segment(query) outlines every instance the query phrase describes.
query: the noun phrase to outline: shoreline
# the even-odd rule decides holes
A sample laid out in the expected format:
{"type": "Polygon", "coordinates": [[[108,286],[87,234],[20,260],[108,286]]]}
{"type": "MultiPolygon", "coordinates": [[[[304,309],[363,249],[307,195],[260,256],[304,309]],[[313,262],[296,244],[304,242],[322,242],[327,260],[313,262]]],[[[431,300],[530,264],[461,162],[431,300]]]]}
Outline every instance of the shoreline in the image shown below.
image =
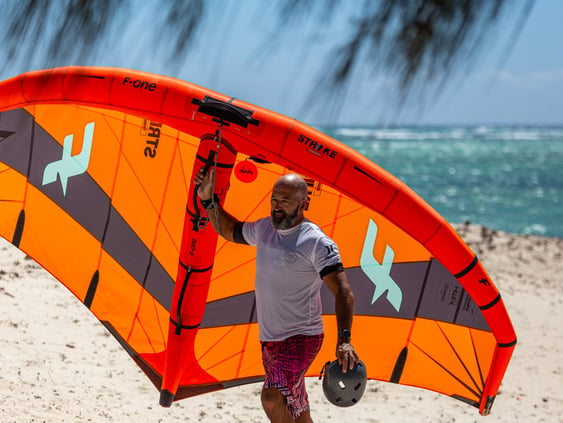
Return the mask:
{"type": "MultiPolygon", "coordinates": [[[[78,421],[141,422],[266,422],[259,400],[260,384],[247,385],[181,400],[168,409],[158,406],[158,392],[129,356],[89,311],[65,288],[34,262],[4,240],[0,240],[0,359],[3,364],[0,376],[0,411],[5,422],[74,422],[78,421]]],[[[324,399],[320,382],[315,378],[306,379],[314,422],[393,422],[397,421],[436,422],[498,422],[563,421],[563,366],[560,359],[563,353],[563,333],[559,327],[563,317],[563,298],[558,280],[563,271],[563,239],[538,235],[516,235],[476,225],[454,224],[455,228],[478,256],[502,294],[518,336],[518,343],[490,416],[481,418],[477,409],[443,395],[420,389],[370,380],[362,401],[353,407],[342,409],[332,406],[324,399]]]]}

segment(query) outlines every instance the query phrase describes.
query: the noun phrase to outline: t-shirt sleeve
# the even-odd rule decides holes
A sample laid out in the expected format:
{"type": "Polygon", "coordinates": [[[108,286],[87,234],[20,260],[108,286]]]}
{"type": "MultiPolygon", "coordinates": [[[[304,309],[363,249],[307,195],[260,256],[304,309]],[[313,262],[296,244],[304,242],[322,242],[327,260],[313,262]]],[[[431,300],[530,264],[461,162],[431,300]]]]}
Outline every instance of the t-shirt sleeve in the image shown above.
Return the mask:
{"type": "Polygon", "coordinates": [[[326,236],[322,236],[316,244],[313,257],[313,264],[317,272],[322,278],[327,274],[337,270],[342,269],[342,263],[338,248],[335,242],[330,238],[326,236]]]}
{"type": "Polygon", "coordinates": [[[258,237],[257,236],[257,229],[259,221],[254,221],[256,222],[245,222],[242,226],[242,235],[244,239],[249,245],[256,246],[258,237]]]}

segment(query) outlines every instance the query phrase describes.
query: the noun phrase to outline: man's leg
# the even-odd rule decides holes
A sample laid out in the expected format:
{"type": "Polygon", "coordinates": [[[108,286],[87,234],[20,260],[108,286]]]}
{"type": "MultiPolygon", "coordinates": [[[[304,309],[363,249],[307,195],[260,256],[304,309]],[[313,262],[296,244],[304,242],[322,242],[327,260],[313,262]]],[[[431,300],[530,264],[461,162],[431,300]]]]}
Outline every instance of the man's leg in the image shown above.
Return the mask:
{"type": "Polygon", "coordinates": [[[275,388],[264,388],[261,396],[263,408],[271,422],[280,423],[290,422],[291,423],[313,423],[310,413],[310,410],[305,410],[294,420],[288,409],[285,397],[275,388]]]}
{"type": "MultiPolygon", "coordinates": [[[[275,388],[262,388],[261,399],[264,410],[271,422],[276,423],[291,423],[295,422],[287,407],[287,403],[285,397],[275,388]]],[[[307,420],[302,421],[307,423],[307,420]]]]}
{"type": "Polygon", "coordinates": [[[313,421],[310,415],[310,410],[306,410],[302,412],[301,413],[295,420],[296,423],[313,423],[313,421]]]}
{"type": "Polygon", "coordinates": [[[279,342],[263,343],[262,354],[263,362],[266,375],[265,388],[262,389],[262,405],[270,421],[283,423],[288,422],[313,423],[310,414],[308,400],[305,386],[304,375],[319,351],[322,344],[323,334],[316,336],[310,336],[298,335],[279,342]],[[287,398],[291,398],[291,403],[288,407],[287,398]],[[293,414],[299,413],[298,418],[293,418],[293,414]]]}

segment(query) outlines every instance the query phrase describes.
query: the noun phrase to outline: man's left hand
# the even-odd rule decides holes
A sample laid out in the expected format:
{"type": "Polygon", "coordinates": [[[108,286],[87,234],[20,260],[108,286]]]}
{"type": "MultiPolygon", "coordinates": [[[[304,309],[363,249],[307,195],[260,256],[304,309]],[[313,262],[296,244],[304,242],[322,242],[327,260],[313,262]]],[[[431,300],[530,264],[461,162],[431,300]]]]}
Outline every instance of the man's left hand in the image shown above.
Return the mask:
{"type": "Polygon", "coordinates": [[[346,373],[348,369],[352,369],[357,361],[359,361],[359,357],[353,346],[349,343],[343,342],[338,345],[336,353],[338,360],[339,364],[342,365],[342,369],[343,373],[346,373]]]}

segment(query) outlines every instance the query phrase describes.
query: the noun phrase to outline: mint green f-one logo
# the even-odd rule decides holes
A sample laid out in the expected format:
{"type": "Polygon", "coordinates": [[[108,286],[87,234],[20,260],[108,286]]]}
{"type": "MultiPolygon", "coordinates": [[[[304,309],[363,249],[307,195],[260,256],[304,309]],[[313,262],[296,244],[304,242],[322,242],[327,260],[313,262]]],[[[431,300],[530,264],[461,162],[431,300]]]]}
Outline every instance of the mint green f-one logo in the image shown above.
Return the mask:
{"type": "Polygon", "coordinates": [[[395,253],[393,249],[387,244],[382,263],[377,262],[373,255],[373,250],[375,245],[378,229],[376,223],[370,219],[368,228],[360,260],[360,265],[362,270],[375,286],[375,289],[372,300],[372,304],[387,292],[387,299],[398,313],[401,306],[403,294],[400,288],[390,275],[395,253]]]}
{"type": "Polygon", "coordinates": [[[55,182],[59,175],[63,193],[66,196],[67,183],[69,178],[85,173],[88,167],[90,158],[95,122],[90,122],[85,127],[82,149],[80,153],[74,156],[71,155],[74,137],[73,134],[67,135],[64,139],[63,152],[62,159],[48,164],[45,168],[42,182],[43,186],[55,182]]]}

